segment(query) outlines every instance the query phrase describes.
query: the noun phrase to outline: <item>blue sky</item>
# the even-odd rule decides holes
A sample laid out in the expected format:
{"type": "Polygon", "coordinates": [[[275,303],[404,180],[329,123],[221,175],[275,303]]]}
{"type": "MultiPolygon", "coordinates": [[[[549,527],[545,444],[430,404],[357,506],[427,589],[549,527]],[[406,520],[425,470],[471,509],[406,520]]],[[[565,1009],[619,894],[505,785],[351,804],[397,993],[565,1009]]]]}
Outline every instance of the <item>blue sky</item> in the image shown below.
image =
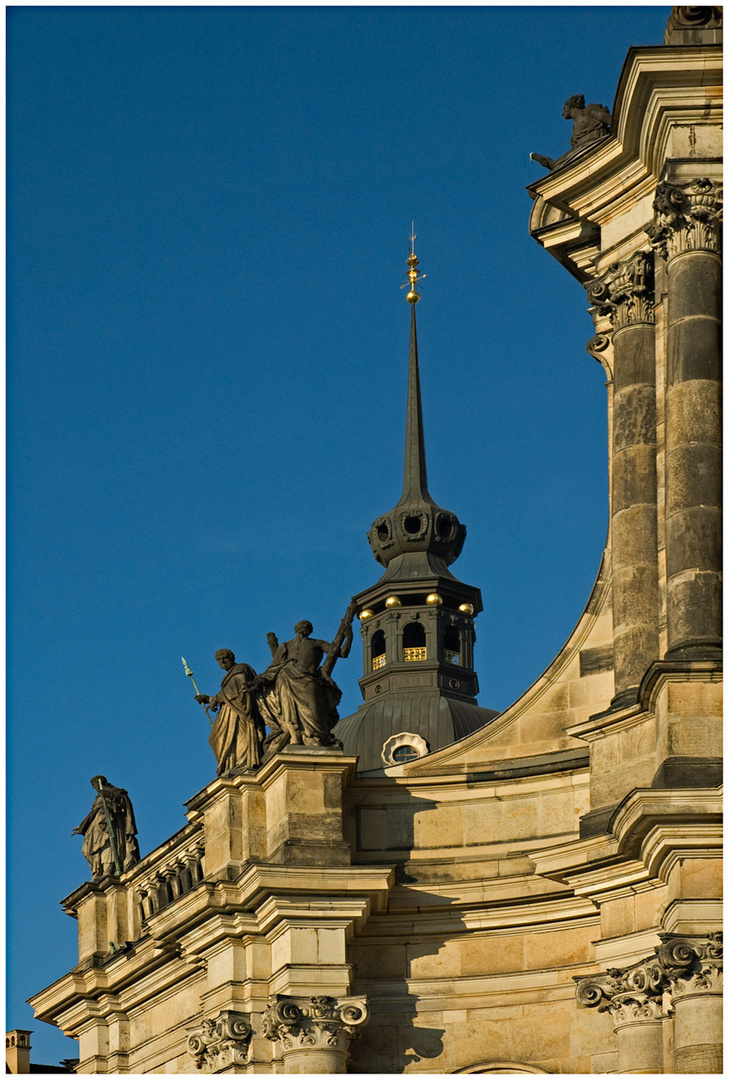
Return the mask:
{"type": "MultiPolygon", "coordinates": [[[[267,630],[287,638],[298,618],[311,618],[316,636],[332,637],[350,598],[380,576],[364,535],[375,517],[395,504],[401,490],[409,310],[402,285],[411,219],[424,273],[418,323],[429,490],[468,525],[468,538],[454,573],[483,592],[476,656],[483,706],[502,710],[536,679],[567,639],[589,596],[608,527],[604,372],[584,349],[593,332],[583,288],[528,236],[528,184],[544,173],[528,153],[560,155],[570,143],[561,105],[574,92],[610,106],[628,46],[661,44],[670,7],[17,7],[8,9],[9,785],[9,1027],[32,1028],[35,1061],[73,1056],[74,1044],[34,1019],[24,1000],[70,969],[76,958],[75,926],[57,903],[88,877],[79,838],[69,835],[91,806],[90,777],[101,771],[133,797],[143,855],[185,824],[183,803],[215,776],[205,714],[193,700],[179,658],[184,653],[205,693],[220,685],[214,650],[228,646],[259,671],[268,661],[267,630]]],[[[336,667],[344,716],[360,703],[361,650],[336,667]]]]}

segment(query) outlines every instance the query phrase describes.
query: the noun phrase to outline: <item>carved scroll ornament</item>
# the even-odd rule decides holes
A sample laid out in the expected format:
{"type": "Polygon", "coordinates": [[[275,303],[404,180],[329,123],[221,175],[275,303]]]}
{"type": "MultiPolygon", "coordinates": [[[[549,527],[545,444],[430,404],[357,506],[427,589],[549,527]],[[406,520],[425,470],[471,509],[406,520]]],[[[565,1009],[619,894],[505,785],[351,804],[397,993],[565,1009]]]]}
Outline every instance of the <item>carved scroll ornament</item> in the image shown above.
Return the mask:
{"type": "Polygon", "coordinates": [[[722,993],[722,933],[713,933],[703,937],[683,937],[673,934],[660,934],[661,944],[655,950],[655,955],[624,969],[607,969],[605,973],[577,979],[576,995],[578,1003],[583,1007],[596,1008],[599,1012],[610,1011],[616,1025],[642,1019],[659,1019],[666,1015],[666,1003],[668,994],[673,1001],[692,992],[722,993]]]}
{"type": "Polygon", "coordinates": [[[697,178],[685,184],[662,183],[658,185],[654,202],[654,220],[646,230],[654,247],[666,260],[687,251],[702,250],[719,253],[720,249],[723,206],[723,188],[707,178],[697,178]]]}
{"type": "Polygon", "coordinates": [[[246,1065],[248,1057],[248,1051],[252,1030],[246,1015],[230,1010],[222,1010],[216,1018],[204,1020],[199,1028],[194,1029],[188,1037],[188,1049],[193,1058],[198,1069],[206,1068],[207,1072],[216,1072],[233,1065],[246,1065]]]}
{"type": "Polygon", "coordinates": [[[284,1050],[303,1049],[331,1049],[346,1050],[351,1038],[358,1035],[360,1029],[369,1018],[365,1000],[361,998],[348,998],[338,1003],[333,997],[320,996],[304,999],[276,995],[262,1019],[261,1035],[269,1040],[281,1042],[284,1050]]]}
{"type": "Polygon", "coordinates": [[[593,310],[597,316],[608,316],[614,330],[641,323],[654,323],[654,288],[653,257],[649,252],[639,251],[625,260],[611,265],[605,274],[587,283],[585,287],[593,310]]]}

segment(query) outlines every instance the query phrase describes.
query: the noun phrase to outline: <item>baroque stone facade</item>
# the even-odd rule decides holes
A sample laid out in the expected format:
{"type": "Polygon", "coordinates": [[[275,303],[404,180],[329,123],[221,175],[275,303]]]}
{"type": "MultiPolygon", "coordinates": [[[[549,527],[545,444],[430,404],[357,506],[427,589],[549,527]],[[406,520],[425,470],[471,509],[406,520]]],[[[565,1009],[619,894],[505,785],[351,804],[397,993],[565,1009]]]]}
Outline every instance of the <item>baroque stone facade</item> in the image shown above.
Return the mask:
{"type": "MultiPolygon", "coordinates": [[[[541,677],[501,715],[483,715],[450,745],[430,745],[430,730],[382,730],[385,755],[364,769],[359,750],[290,746],[253,772],[217,778],[188,802],[186,827],[121,875],[83,883],[63,904],[78,924],[79,964],[31,1000],[37,1015],[79,1040],[80,1073],[619,1073],[721,1072],[721,782],[719,305],[721,184],[719,9],[676,8],[669,19],[664,46],[631,49],[618,85],[609,134],[584,146],[531,185],[531,234],[584,286],[596,329],[587,349],[606,370],[611,527],[596,584],[571,637],[541,677]]],[[[470,709],[476,680],[469,651],[479,593],[453,578],[433,545],[462,544],[457,520],[432,540],[429,521],[440,509],[417,490],[421,529],[395,556],[422,562],[428,591],[388,570],[390,529],[378,518],[373,545],[391,576],[366,592],[364,685],[376,696],[428,695],[470,709]],[[400,640],[407,605],[417,609],[424,641],[400,640]],[[448,686],[460,662],[468,686],[448,686]]]]}

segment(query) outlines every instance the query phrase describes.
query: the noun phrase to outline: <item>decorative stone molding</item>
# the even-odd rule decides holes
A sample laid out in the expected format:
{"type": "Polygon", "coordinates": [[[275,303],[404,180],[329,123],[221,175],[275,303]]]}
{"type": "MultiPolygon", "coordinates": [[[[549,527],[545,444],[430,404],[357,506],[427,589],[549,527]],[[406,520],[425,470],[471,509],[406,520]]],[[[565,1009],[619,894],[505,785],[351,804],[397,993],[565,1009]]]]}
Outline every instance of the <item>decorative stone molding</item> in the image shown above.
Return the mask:
{"type": "Polygon", "coordinates": [[[610,969],[599,975],[577,978],[576,996],[579,1004],[588,1008],[597,1008],[598,1012],[610,1011],[617,1026],[621,1024],[642,1019],[660,1019],[665,1016],[664,995],[668,992],[674,1000],[692,993],[703,992],[718,994],[722,992],[722,933],[713,933],[703,937],[686,937],[664,933],[659,935],[662,943],[655,950],[655,954],[625,969],[610,969]]]}
{"type": "Polygon", "coordinates": [[[608,350],[611,343],[611,337],[607,334],[597,334],[588,341],[585,347],[587,352],[600,363],[604,363],[604,353],[608,350]]]}
{"type": "Polygon", "coordinates": [[[687,937],[664,933],[660,935],[662,943],[655,951],[664,971],[664,976],[675,998],[699,992],[722,993],[723,983],[723,945],[721,933],[713,933],[703,937],[687,937]]]}
{"type": "Polygon", "coordinates": [[[685,184],[662,183],[658,185],[653,206],[655,213],[653,222],[646,230],[654,247],[664,259],[670,259],[683,252],[700,250],[714,252],[720,252],[723,202],[723,188],[706,178],[697,178],[685,184]]]}
{"type": "Polygon", "coordinates": [[[628,259],[611,267],[608,287],[613,316],[613,324],[616,330],[639,323],[651,323],[655,322],[654,303],[653,256],[641,250],[628,259]]]}
{"type": "Polygon", "coordinates": [[[358,1036],[360,1028],[369,1020],[365,998],[348,998],[339,1002],[332,997],[320,996],[304,999],[276,994],[263,1016],[260,1032],[263,1037],[281,1043],[284,1050],[347,1050],[351,1038],[358,1036]]]}
{"type": "MultiPolygon", "coordinates": [[[[638,323],[655,323],[653,283],[653,256],[647,251],[638,251],[622,262],[613,263],[601,277],[588,281],[585,286],[590,303],[590,312],[596,323],[607,318],[612,330],[621,330],[626,326],[633,326],[638,323]]],[[[598,332],[587,344],[587,351],[603,364],[602,354],[610,344],[610,334],[598,332]]]]}
{"type": "Polygon", "coordinates": [[[191,1031],[187,1041],[188,1049],[195,1061],[196,1067],[214,1073],[233,1065],[247,1065],[249,1044],[252,1032],[247,1015],[233,1011],[223,1009],[216,1018],[204,1020],[201,1026],[191,1031]]]}
{"type": "Polygon", "coordinates": [[[721,25],[722,19],[720,7],[677,6],[672,8],[668,28],[669,32],[674,29],[692,29],[705,26],[721,25]]]}
{"type": "MultiPolygon", "coordinates": [[[[654,287],[653,258],[650,253],[639,251],[626,260],[611,265],[603,276],[587,283],[585,287],[591,304],[590,310],[596,320],[608,316],[614,330],[641,323],[653,324],[655,320],[654,311],[654,287]]],[[[607,334],[599,333],[588,343],[587,350],[602,363],[602,358],[599,354],[608,347],[610,340],[607,334]]]]}

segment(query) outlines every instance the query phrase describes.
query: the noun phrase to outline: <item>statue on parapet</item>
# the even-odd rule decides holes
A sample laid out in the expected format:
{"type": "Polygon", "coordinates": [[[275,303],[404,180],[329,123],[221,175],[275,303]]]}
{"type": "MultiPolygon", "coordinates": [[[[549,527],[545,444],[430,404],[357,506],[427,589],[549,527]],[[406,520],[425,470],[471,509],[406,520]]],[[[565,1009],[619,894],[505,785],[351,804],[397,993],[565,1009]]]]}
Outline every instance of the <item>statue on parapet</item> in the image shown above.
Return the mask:
{"type": "Polygon", "coordinates": [[[258,703],[262,718],[271,731],[264,742],[264,761],[288,745],[297,745],[341,748],[341,743],[333,737],[332,730],[339,718],[337,706],[343,694],[330,675],[338,657],[348,657],[352,641],[352,622],[356,607],[352,604],[348,609],[332,642],[312,638],[313,626],[307,619],[294,625],[295,637],[280,645],[274,633],[268,633],[267,638],[272,654],[272,661],[268,668],[257,677],[258,703]]]}
{"type": "Polygon", "coordinates": [[[573,121],[573,127],[569,151],[556,160],[533,152],[529,157],[552,171],[564,164],[579,151],[592,143],[602,139],[610,133],[611,113],[605,106],[598,104],[585,104],[584,96],[580,94],[571,96],[564,105],[562,114],[564,118],[573,121]]]}
{"type": "Polygon", "coordinates": [[[71,834],[84,836],[82,851],[91,868],[93,881],[108,876],[119,876],[138,862],[140,857],[136,836],[137,830],[131,801],[126,790],[113,786],[103,775],[92,777],[91,784],[96,792],[96,797],[89,813],[71,834]]]}
{"type": "Polygon", "coordinates": [[[249,665],[236,662],[235,654],[230,649],[221,649],[214,654],[219,665],[226,673],[222,681],[220,691],[212,697],[204,694],[196,694],[196,700],[218,714],[213,723],[210,733],[209,742],[217,760],[217,776],[257,768],[261,761],[261,745],[266,732],[257,706],[254,690],[255,670],[249,665]]]}

